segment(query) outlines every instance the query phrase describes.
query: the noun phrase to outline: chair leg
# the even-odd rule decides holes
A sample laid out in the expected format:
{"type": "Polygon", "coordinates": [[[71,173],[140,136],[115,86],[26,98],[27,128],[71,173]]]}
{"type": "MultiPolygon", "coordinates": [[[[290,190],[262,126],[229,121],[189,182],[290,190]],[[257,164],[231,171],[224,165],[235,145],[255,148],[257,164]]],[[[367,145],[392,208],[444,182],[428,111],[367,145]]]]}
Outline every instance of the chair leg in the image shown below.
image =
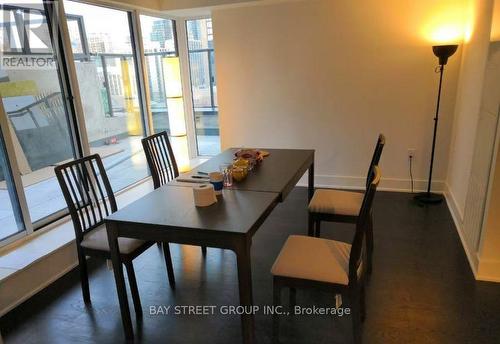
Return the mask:
{"type": "Polygon", "coordinates": [[[319,238],[321,235],[321,221],[319,220],[317,220],[315,221],[316,225],[315,236],[319,238]]]}
{"type": "Polygon", "coordinates": [[[372,273],[373,263],[374,237],[373,234],[373,219],[371,213],[370,215],[367,222],[366,238],[367,244],[367,273],[370,274],[372,273]]]}
{"type": "Polygon", "coordinates": [[[352,321],[353,339],[353,343],[357,344],[361,344],[361,309],[360,290],[359,286],[357,287],[352,287],[350,290],[350,295],[351,313],[352,321]]]}
{"type": "Polygon", "coordinates": [[[313,237],[314,235],[314,216],[313,216],[310,211],[308,214],[308,236],[313,237]]]}
{"type": "Polygon", "coordinates": [[[207,253],[207,248],[206,246],[202,246],[201,248],[202,252],[202,256],[205,257],[206,257],[207,253]]]}
{"type": "Polygon", "coordinates": [[[142,312],[142,308],[139,295],[135,274],[132,262],[131,261],[124,264],[126,268],[129,281],[130,288],[133,301],[136,317],[141,318],[142,318],[143,313],[142,312]]]}
{"type": "Polygon", "coordinates": [[[79,265],[81,284],[83,299],[85,304],[91,304],[88,276],[87,263],[85,255],[81,252],[79,252],[78,255],[79,265]]]}
{"type": "Polygon", "coordinates": [[[364,283],[360,289],[360,318],[361,322],[364,322],[366,318],[366,293],[365,286],[364,283]]]}
{"type": "Polygon", "coordinates": [[[175,278],[172,261],[171,259],[171,255],[169,247],[169,243],[165,242],[163,242],[162,246],[163,244],[164,257],[166,265],[169,282],[171,288],[175,288],[175,278]]]}
{"type": "Polygon", "coordinates": [[[281,304],[281,285],[277,284],[276,281],[273,284],[273,304],[274,308],[273,317],[273,329],[272,333],[273,337],[273,343],[275,344],[279,343],[279,315],[277,312],[277,307],[282,305],[281,304]]]}
{"type": "Polygon", "coordinates": [[[292,315],[294,310],[296,303],[296,289],[294,288],[289,288],[289,310],[292,315]]]}

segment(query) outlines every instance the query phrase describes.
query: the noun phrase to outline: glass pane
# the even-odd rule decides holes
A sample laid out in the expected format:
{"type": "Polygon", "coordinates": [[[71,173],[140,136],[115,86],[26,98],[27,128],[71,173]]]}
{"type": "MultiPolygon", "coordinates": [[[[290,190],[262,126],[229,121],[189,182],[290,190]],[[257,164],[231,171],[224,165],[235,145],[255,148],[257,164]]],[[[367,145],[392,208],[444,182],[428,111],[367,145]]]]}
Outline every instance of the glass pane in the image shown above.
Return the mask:
{"type": "Polygon", "coordinates": [[[7,10],[1,9],[0,12],[2,25],[1,28],[1,34],[0,38],[2,45],[2,50],[5,52],[17,52],[22,51],[21,38],[23,35],[22,27],[19,31],[16,23],[15,16],[18,15],[18,19],[21,15],[14,10],[7,10]]]}
{"type": "MultiPolygon", "coordinates": [[[[13,139],[14,150],[20,167],[21,176],[32,221],[36,222],[66,207],[62,194],[54,175],[54,166],[74,158],[73,141],[70,133],[65,99],[60,82],[59,72],[56,65],[49,62],[57,58],[53,54],[45,12],[35,9],[22,8],[13,11],[18,17],[18,27],[24,27],[28,33],[29,50],[24,47],[25,55],[10,55],[18,61],[29,59],[32,54],[47,53],[47,58],[39,60],[47,64],[28,65],[18,64],[3,67],[0,71],[0,93],[8,119],[13,139]]],[[[29,4],[38,8],[43,8],[42,1],[33,1],[29,4]]],[[[18,6],[24,5],[20,2],[18,6]]]]}
{"type": "Polygon", "coordinates": [[[0,128],[0,241],[8,237],[24,230],[24,226],[22,222],[18,208],[17,196],[14,189],[9,168],[5,147],[2,136],[2,132],[0,128]]]}
{"type": "Polygon", "coordinates": [[[187,30],[191,82],[195,120],[197,143],[198,151],[199,155],[217,155],[220,151],[220,142],[217,95],[215,67],[215,57],[213,45],[213,40],[212,23],[211,19],[201,19],[197,20],[187,20],[187,30]]]}
{"type": "Polygon", "coordinates": [[[147,165],[141,142],[144,132],[137,80],[136,63],[134,59],[129,18],[129,12],[69,1],[64,1],[64,7],[69,18],[80,18],[81,22],[80,29],[72,34],[72,43],[79,86],[84,111],[87,134],[92,152],[100,154],[102,158],[114,191],[120,190],[148,176],[147,165]],[[83,40],[79,46],[77,37],[83,40]]]}
{"type": "Polygon", "coordinates": [[[82,19],[81,17],[72,17],[68,16],[67,21],[68,30],[72,48],[74,54],[83,54],[84,52],[82,43],[82,39],[81,39],[83,34],[81,31],[79,24],[82,19]]]}
{"type": "Polygon", "coordinates": [[[142,35],[146,60],[148,83],[150,94],[151,107],[153,122],[153,128],[155,132],[169,131],[169,122],[165,88],[165,74],[163,66],[163,59],[168,56],[176,55],[176,49],[174,36],[173,23],[171,20],[143,15],[140,18],[142,35]]]}
{"type": "Polygon", "coordinates": [[[25,28],[28,38],[30,52],[35,54],[52,53],[51,45],[51,41],[48,27],[44,13],[33,11],[29,11],[29,15],[25,15],[25,28]]]}
{"type": "Polygon", "coordinates": [[[190,62],[190,68],[193,98],[193,104],[195,108],[212,107],[212,92],[209,67],[209,51],[204,51],[202,52],[189,52],[190,62]]]}

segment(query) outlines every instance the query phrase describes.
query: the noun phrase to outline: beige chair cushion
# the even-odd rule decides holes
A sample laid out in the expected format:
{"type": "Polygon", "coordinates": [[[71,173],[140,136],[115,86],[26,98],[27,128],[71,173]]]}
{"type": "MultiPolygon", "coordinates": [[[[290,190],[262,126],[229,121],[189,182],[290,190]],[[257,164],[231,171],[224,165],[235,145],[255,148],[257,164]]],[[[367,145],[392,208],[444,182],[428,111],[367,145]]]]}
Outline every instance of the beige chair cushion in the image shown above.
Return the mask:
{"type": "MultiPolygon", "coordinates": [[[[110,251],[106,229],[104,224],[95,229],[85,235],[81,243],[81,246],[86,248],[103,251],[110,251]]],[[[145,241],[129,238],[118,238],[119,249],[121,254],[128,254],[132,252],[139,247],[145,243],[145,241]]]]}
{"type": "Polygon", "coordinates": [[[328,189],[317,189],[314,193],[314,195],[309,204],[309,212],[354,216],[358,216],[362,203],[364,195],[363,193],[328,189]]]}
{"type": "MultiPolygon", "coordinates": [[[[349,281],[348,274],[351,245],[343,242],[306,236],[292,235],[288,238],[279,255],[273,265],[271,271],[274,276],[279,276],[303,279],[344,285],[348,285],[349,281]]],[[[358,269],[358,277],[361,275],[362,265],[358,269]]]]}

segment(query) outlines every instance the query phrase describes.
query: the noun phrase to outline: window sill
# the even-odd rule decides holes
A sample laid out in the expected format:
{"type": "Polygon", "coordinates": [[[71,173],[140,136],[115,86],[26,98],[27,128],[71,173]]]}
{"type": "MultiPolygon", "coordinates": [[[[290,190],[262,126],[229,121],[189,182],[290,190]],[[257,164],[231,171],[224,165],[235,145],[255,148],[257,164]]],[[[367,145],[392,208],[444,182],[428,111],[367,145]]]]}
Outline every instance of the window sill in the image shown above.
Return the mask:
{"type": "MultiPolygon", "coordinates": [[[[23,237],[12,243],[5,246],[0,249],[0,285],[3,280],[12,276],[17,272],[23,270],[57,250],[74,243],[75,237],[73,226],[69,215],[29,235],[23,237]]],[[[153,184],[151,178],[149,177],[128,188],[115,194],[119,208],[121,208],[153,190],[153,184]]],[[[194,168],[208,159],[198,158],[190,160],[190,166],[194,168]]]]}
{"type": "MultiPolygon", "coordinates": [[[[73,226],[69,216],[65,217],[30,235],[26,236],[2,249],[0,253],[0,282],[6,278],[25,268],[64,246],[73,244],[75,237],[73,226]]],[[[117,196],[117,202],[120,208],[132,202],[153,189],[151,178],[147,178],[145,181],[118,195],[117,196]]]]}

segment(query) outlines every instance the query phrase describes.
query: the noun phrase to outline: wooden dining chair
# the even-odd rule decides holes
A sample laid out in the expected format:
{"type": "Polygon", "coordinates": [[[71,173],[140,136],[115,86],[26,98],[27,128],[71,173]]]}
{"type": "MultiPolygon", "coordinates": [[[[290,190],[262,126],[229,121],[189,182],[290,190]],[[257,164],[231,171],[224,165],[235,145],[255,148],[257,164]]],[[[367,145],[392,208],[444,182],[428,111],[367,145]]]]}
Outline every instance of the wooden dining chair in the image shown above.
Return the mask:
{"type": "MultiPolygon", "coordinates": [[[[321,221],[331,222],[350,223],[355,224],[359,216],[362,202],[364,197],[362,193],[350,191],[329,189],[316,189],[309,205],[309,222],[308,235],[313,236],[320,237],[321,233],[321,221]]],[[[380,159],[385,143],[385,136],[380,134],[377,141],[367,175],[366,182],[367,189],[373,176],[374,166],[379,164],[380,159]]],[[[372,259],[374,246],[373,233],[373,219],[371,213],[368,218],[367,231],[367,254],[368,258],[367,265],[367,272],[372,273],[372,259]]]]}
{"type": "MultiPolygon", "coordinates": [[[[166,131],[164,131],[151,135],[141,140],[153,181],[154,188],[156,189],[160,187],[179,176],[179,172],[171,144],[166,131]]],[[[205,257],[207,251],[206,247],[202,247],[202,253],[205,257]]]]}
{"type": "MultiPolygon", "coordinates": [[[[90,303],[90,296],[87,267],[86,256],[108,259],[111,259],[107,234],[104,219],[112,213],[117,212],[117,204],[108,178],[99,155],[95,154],[57,166],[55,172],[70,214],[75,232],[83,298],[85,303],[90,303]]],[[[118,241],[121,258],[126,268],[135,310],[138,317],[142,316],[142,310],[132,261],[155,243],[129,238],[119,238],[118,241]]],[[[174,287],[175,281],[169,248],[166,244],[163,248],[170,286],[174,287]]]]}
{"type": "MultiPolygon", "coordinates": [[[[339,294],[347,297],[350,301],[354,342],[359,344],[361,340],[361,330],[360,326],[365,317],[365,270],[366,264],[365,235],[370,216],[373,201],[381,176],[378,166],[373,166],[373,177],[363,198],[360,214],[357,218],[355,234],[351,244],[338,241],[308,236],[290,235],[286,241],[272,267],[273,283],[273,303],[274,307],[281,306],[281,290],[286,287],[290,288],[290,312],[294,312],[295,302],[295,290],[311,288],[332,293],[334,295],[339,294]]],[[[273,316],[273,336],[274,342],[279,342],[279,316],[276,312],[273,316]]]]}

